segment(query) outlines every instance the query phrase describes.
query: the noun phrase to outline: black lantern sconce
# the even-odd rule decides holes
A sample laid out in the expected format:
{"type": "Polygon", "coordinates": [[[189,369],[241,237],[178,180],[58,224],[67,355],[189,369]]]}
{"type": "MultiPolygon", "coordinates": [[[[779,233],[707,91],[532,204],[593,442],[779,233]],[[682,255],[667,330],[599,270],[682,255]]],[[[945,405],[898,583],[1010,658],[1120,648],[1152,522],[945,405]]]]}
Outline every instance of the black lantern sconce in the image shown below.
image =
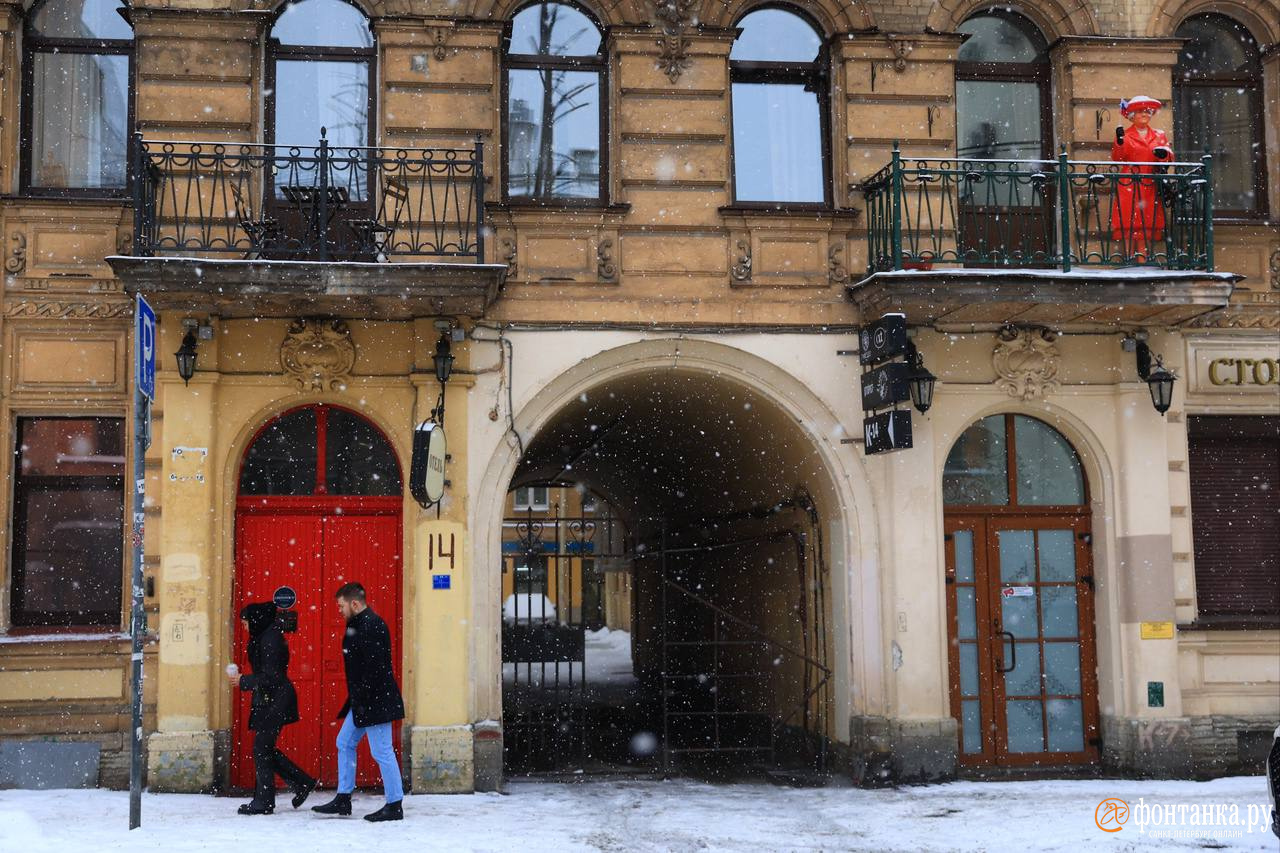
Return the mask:
{"type": "Polygon", "coordinates": [[[1157,412],[1163,416],[1171,406],[1176,375],[1164,367],[1160,356],[1151,352],[1144,332],[1138,332],[1131,336],[1126,336],[1122,342],[1123,350],[1135,352],[1137,375],[1147,383],[1153,406],[1157,412]]]}
{"type": "Polygon", "coordinates": [[[198,340],[212,340],[212,326],[202,324],[193,319],[183,319],[183,326],[185,333],[180,347],[174,354],[177,365],[178,373],[185,385],[189,385],[189,381],[194,375],[197,357],[198,340]]]}
{"type": "Polygon", "coordinates": [[[921,355],[913,342],[908,340],[907,361],[910,366],[907,378],[911,400],[914,406],[921,414],[925,414],[932,406],[936,378],[925,366],[921,355]]]}
{"type": "Polygon", "coordinates": [[[453,336],[453,325],[447,321],[437,321],[436,328],[441,332],[437,341],[433,358],[435,376],[440,385],[440,392],[436,407],[432,411],[432,419],[443,427],[445,404],[445,387],[453,371],[455,357],[451,351],[451,340],[453,336]]]}

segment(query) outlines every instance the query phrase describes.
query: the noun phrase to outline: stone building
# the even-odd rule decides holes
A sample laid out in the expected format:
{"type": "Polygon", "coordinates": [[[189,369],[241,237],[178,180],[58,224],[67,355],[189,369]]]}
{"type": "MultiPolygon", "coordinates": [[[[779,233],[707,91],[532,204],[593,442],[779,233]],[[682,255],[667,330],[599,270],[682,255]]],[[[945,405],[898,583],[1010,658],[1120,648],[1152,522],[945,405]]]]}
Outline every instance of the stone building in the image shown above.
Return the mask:
{"type": "Polygon", "coordinates": [[[144,724],[149,784],[156,790],[205,791],[244,781],[244,701],[227,690],[223,668],[244,658],[238,606],[285,591],[303,721],[285,741],[327,778],[343,690],[333,589],[358,578],[389,623],[409,715],[398,736],[413,791],[486,790],[517,770],[626,764],[674,769],[702,760],[847,775],[866,783],[1085,765],[1134,774],[1202,776],[1254,767],[1280,714],[1280,462],[1280,7],[1274,0],[713,2],[303,0],[291,5],[220,0],[0,0],[0,228],[4,251],[0,392],[3,566],[0,587],[0,785],[124,784],[128,767],[130,550],[142,539],[148,621],[144,724]],[[595,554],[617,578],[610,592],[629,638],[616,691],[583,688],[582,601],[516,631],[504,630],[504,526],[516,488],[589,489],[617,513],[617,532],[581,523],[554,555],[595,554]],[[131,519],[134,294],[158,310],[159,368],[146,462],[144,525],[131,519]],[[1157,97],[1174,159],[1137,177],[1109,163],[1121,97],[1157,97]],[[433,417],[449,435],[443,499],[426,509],[409,495],[414,426],[433,417]],[[885,314],[903,314],[911,338],[888,340],[890,367],[864,364],[881,344],[860,334],[885,314]],[[930,407],[903,398],[926,370],[936,379],[930,407]]]}

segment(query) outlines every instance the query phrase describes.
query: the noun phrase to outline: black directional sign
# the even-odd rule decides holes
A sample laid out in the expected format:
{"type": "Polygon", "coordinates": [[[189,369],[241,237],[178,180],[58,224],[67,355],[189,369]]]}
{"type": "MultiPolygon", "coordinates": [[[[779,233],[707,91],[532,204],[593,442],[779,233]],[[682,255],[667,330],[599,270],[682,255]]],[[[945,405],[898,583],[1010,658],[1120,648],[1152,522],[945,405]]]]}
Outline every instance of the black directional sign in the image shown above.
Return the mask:
{"type": "Polygon", "coordinates": [[[911,367],[904,362],[892,362],[872,369],[862,374],[861,380],[862,406],[863,411],[872,411],[890,406],[909,399],[910,393],[908,379],[911,367]]]}
{"type": "Polygon", "coordinates": [[[911,414],[909,410],[893,410],[864,419],[865,454],[869,455],[912,447],[912,429],[911,414]]]}
{"type": "Polygon", "coordinates": [[[876,321],[864,327],[859,334],[859,358],[862,365],[878,364],[889,359],[905,353],[908,341],[906,319],[904,314],[886,314],[876,321]]]}

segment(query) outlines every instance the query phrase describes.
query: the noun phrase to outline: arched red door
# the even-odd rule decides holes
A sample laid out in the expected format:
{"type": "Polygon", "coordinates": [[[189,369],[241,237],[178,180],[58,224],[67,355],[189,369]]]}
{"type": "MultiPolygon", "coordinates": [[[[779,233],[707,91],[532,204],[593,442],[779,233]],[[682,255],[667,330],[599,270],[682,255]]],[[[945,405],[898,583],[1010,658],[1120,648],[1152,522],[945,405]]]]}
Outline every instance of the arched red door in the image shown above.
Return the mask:
{"type": "MultiPolygon", "coordinates": [[[[279,744],[306,772],[318,773],[324,785],[337,785],[335,740],[340,722],[335,718],[346,698],[341,646],[344,625],[334,603],[334,591],[345,582],[358,581],[366,587],[369,605],[386,620],[392,635],[393,662],[398,680],[401,676],[402,479],[395,453],[383,434],[359,414],[336,406],[314,405],[287,411],[264,426],[250,444],[241,465],[236,512],[236,550],[235,615],[248,602],[270,600],[279,592],[295,598],[296,629],[286,634],[290,650],[290,676],[298,691],[300,721],[285,728],[279,744]]],[[[231,762],[232,785],[245,788],[253,787],[252,736],[248,729],[249,693],[240,691],[235,699],[231,762]]],[[[357,784],[378,785],[378,770],[364,744],[360,745],[357,784]]],[[[234,633],[234,661],[247,672],[247,633],[237,618],[234,633]]]]}

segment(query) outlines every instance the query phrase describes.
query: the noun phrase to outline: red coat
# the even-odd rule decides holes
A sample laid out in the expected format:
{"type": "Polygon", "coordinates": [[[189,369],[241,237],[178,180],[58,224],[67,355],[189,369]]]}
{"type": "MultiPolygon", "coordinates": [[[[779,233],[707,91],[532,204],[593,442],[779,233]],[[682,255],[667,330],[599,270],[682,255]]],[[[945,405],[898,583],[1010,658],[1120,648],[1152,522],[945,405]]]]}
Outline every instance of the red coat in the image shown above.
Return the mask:
{"type": "MultiPolygon", "coordinates": [[[[1117,181],[1116,197],[1111,210],[1111,222],[1114,240],[1128,242],[1131,248],[1142,249],[1151,241],[1162,239],[1165,221],[1163,208],[1157,198],[1155,180],[1136,178],[1122,178],[1117,181]]],[[[1113,143],[1111,159],[1118,162],[1158,162],[1153,150],[1160,146],[1170,151],[1165,161],[1172,161],[1172,150],[1164,131],[1149,127],[1145,138],[1140,137],[1135,126],[1131,125],[1125,132],[1123,143],[1113,143]]],[[[1125,166],[1117,171],[1136,175],[1153,173],[1153,166],[1125,166]]]]}

